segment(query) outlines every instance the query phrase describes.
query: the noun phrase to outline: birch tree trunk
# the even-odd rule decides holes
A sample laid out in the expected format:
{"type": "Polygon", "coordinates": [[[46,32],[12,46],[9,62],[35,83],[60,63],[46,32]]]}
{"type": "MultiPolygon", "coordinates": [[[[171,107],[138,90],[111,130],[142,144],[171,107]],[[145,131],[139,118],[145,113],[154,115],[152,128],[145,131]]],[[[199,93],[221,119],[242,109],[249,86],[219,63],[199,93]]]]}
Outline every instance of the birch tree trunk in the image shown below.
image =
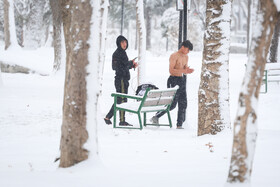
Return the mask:
{"type": "Polygon", "coordinates": [[[152,23],[152,8],[148,5],[147,4],[146,11],[146,21],[147,29],[146,27],[147,31],[146,42],[146,47],[148,50],[151,49],[151,39],[152,23]]]}
{"type": "Polygon", "coordinates": [[[277,11],[275,6],[273,0],[261,0],[259,1],[253,1],[252,12],[252,30],[253,30],[247,67],[240,94],[237,113],[234,124],[234,136],[231,160],[227,183],[249,183],[251,175],[257,136],[257,112],[259,93],[266,62],[266,60],[273,32],[274,26],[276,23],[277,11]],[[257,11],[258,3],[260,9],[257,11]]]}
{"type": "Polygon", "coordinates": [[[4,0],[4,26],[5,44],[5,50],[6,50],[11,46],[16,46],[18,45],[17,42],[15,27],[14,9],[14,7],[13,0],[4,0]]]}
{"type": "Polygon", "coordinates": [[[280,12],[278,12],[277,23],[275,27],[273,37],[271,43],[270,49],[269,62],[271,63],[275,63],[277,62],[278,52],[279,43],[280,29],[280,12]]]}
{"type": "Polygon", "coordinates": [[[88,138],[97,145],[96,110],[99,91],[98,76],[99,32],[99,12],[100,2],[95,0],[63,0],[63,21],[65,37],[67,58],[66,56],[66,72],[64,94],[63,115],[62,132],[60,148],[61,152],[60,163],[59,167],[68,167],[87,159],[89,155],[89,151],[92,149],[91,153],[97,152],[97,147],[92,148],[92,143],[88,142],[88,138]],[[90,147],[86,148],[85,142],[90,147]]]}
{"type": "Polygon", "coordinates": [[[229,74],[228,70],[229,62],[230,33],[231,13],[231,0],[221,0],[219,1],[207,0],[206,21],[206,30],[204,36],[204,44],[202,68],[201,75],[201,79],[198,96],[199,97],[198,104],[198,136],[206,134],[215,134],[221,131],[226,127],[230,127],[229,106],[229,74]]]}
{"type": "Polygon", "coordinates": [[[8,48],[11,44],[10,38],[10,34],[9,25],[10,25],[9,20],[9,9],[10,5],[8,0],[4,0],[4,34],[5,46],[5,50],[8,49],[8,48]]]}
{"type": "Polygon", "coordinates": [[[62,45],[61,32],[62,28],[61,7],[61,0],[50,0],[50,4],[52,12],[53,24],[53,36],[54,54],[54,58],[53,71],[56,72],[60,69],[61,64],[62,52],[62,45]]]}
{"type": "Polygon", "coordinates": [[[143,0],[136,0],[136,14],[138,33],[139,38],[138,47],[138,57],[139,61],[138,72],[138,86],[144,83],[145,83],[145,72],[146,54],[146,30],[145,26],[144,13],[143,0]]]}
{"type": "Polygon", "coordinates": [[[109,0],[101,0],[101,13],[100,25],[101,31],[99,36],[100,40],[100,46],[99,63],[99,81],[101,85],[99,86],[102,86],[103,76],[104,69],[105,57],[106,49],[105,51],[107,36],[107,25],[108,9],[110,5],[109,2],[109,0]]]}

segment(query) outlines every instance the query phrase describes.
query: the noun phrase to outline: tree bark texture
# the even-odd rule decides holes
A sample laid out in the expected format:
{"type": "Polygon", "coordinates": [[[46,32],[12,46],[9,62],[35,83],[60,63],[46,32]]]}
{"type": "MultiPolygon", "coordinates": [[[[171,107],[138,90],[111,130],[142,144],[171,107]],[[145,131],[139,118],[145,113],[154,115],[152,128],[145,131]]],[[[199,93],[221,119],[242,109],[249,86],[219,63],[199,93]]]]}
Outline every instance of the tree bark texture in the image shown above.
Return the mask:
{"type": "Polygon", "coordinates": [[[87,97],[87,85],[86,78],[87,74],[86,67],[89,62],[88,55],[89,45],[87,42],[90,36],[90,32],[92,9],[90,0],[64,0],[62,5],[63,9],[63,19],[67,57],[66,58],[66,72],[64,92],[63,117],[61,142],[60,151],[61,149],[60,167],[69,167],[88,158],[88,151],[83,147],[88,138],[88,133],[86,127],[87,120],[86,117],[87,113],[86,109],[87,97]]]}
{"type": "Polygon", "coordinates": [[[279,43],[280,29],[280,12],[278,12],[277,23],[275,27],[273,37],[271,42],[270,51],[269,62],[271,63],[275,63],[277,62],[278,52],[279,43]]]}
{"type": "Polygon", "coordinates": [[[50,4],[52,12],[53,24],[53,40],[54,54],[54,58],[53,71],[55,72],[59,70],[61,65],[62,52],[61,35],[62,23],[61,12],[61,0],[50,0],[50,4]]]}
{"type": "Polygon", "coordinates": [[[252,28],[253,32],[246,72],[239,97],[237,115],[234,122],[234,135],[231,161],[227,183],[241,183],[250,182],[250,178],[252,170],[253,159],[255,150],[257,135],[257,109],[259,94],[266,62],[266,60],[277,16],[277,11],[275,6],[273,0],[262,0],[258,1],[253,1],[252,12],[252,28]],[[259,10],[257,10],[258,6],[259,2],[259,10]]]}
{"type": "Polygon", "coordinates": [[[204,43],[203,58],[201,76],[201,80],[199,89],[198,112],[198,136],[206,134],[215,134],[221,131],[226,126],[230,127],[229,112],[229,88],[228,65],[229,61],[230,27],[231,18],[230,18],[231,4],[231,0],[221,0],[219,1],[207,0],[206,21],[206,28],[204,36],[204,43]]]}
{"type": "Polygon", "coordinates": [[[4,0],[4,33],[5,37],[4,35],[5,43],[5,50],[8,49],[11,44],[10,37],[10,29],[9,31],[10,26],[9,23],[10,25],[9,20],[9,7],[10,5],[8,0],[4,0]]]}

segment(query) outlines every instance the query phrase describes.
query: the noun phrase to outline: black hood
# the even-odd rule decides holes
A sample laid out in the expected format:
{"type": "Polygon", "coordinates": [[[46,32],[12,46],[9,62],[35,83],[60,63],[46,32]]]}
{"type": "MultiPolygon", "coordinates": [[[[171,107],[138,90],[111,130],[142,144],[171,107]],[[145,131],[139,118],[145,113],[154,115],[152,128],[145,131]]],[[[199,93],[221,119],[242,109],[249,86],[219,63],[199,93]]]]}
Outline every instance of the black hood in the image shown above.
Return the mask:
{"type": "Polygon", "coordinates": [[[125,50],[128,48],[128,42],[126,38],[123,36],[121,35],[117,37],[116,41],[117,47],[122,49],[120,44],[122,41],[126,41],[127,42],[127,46],[125,50]]]}

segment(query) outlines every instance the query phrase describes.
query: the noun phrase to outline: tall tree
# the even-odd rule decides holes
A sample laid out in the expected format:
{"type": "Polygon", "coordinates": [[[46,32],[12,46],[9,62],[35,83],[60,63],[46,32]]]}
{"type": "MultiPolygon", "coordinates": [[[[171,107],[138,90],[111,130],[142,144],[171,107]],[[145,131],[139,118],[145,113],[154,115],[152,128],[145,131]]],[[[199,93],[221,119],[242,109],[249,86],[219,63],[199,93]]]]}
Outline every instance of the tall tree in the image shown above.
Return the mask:
{"type": "Polygon", "coordinates": [[[106,44],[107,36],[107,25],[108,9],[110,5],[109,2],[109,0],[101,0],[101,11],[100,16],[101,14],[100,24],[100,28],[101,30],[99,38],[100,38],[100,47],[99,62],[100,66],[99,71],[99,77],[100,79],[99,81],[102,85],[103,76],[102,76],[104,71],[105,55],[106,44]]]}
{"type": "Polygon", "coordinates": [[[136,0],[136,13],[138,33],[139,38],[138,57],[139,61],[138,74],[138,85],[145,83],[145,79],[144,81],[145,76],[145,72],[146,54],[146,30],[144,18],[144,11],[143,0],[136,0]]]}
{"type": "Polygon", "coordinates": [[[42,46],[46,42],[48,35],[48,26],[50,22],[49,20],[50,18],[51,12],[49,4],[49,0],[31,0],[33,1],[28,1],[25,3],[29,3],[30,8],[28,19],[26,19],[24,36],[24,40],[23,43],[24,47],[32,49],[36,49],[42,46]]]}
{"type": "Polygon", "coordinates": [[[97,103],[99,94],[98,71],[99,47],[99,33],[100,1],[96,0],[62,0],[63,14],[63,20],[66,48],[66,70],[64,94],[62,132],[60,148],[61,152],[60,163],[59,167],[68,167],[87,159],[90,153],[95,156],[97,152],[97,132],[96,123],[97,103]]]}
{"type": "Polygon", "coordinates": [[[17,46],[17,42],[16,35],[15,26],[14,11],[14,7],[13,0],[4,0],[4,24],[5,42],[5,50],[6,50],[12,45],[17,46]]]}
{"type": "Polygon", "coordinates": [[[146,22],[146,47],[148,50],[151,49],[152,45],[152,34],[153,26],[152,22],[154,16],[155,17],[159,15],[163,15],[163,12],[167,9],[172,6],[172,2],[174,5],[174,1],[172,0],[144,0],[144,10],[145,14],[144,14],[146,22]]]}
{"type": "Polygon", "coordinates": [[[2,0],[0,2],[0,42],[4,41],[4,1],[2,0]]]}
{"type": "Polygon", "coordinates": [[[146,48],[149,50],[151,47],[151,40],[152,24],[152,7],[150,3],[147,4],[146,2],[145,14],[146,16],[146,48]]]}
{"type": "Polygon", "coordinates": [[[211,134],[216,134],[226,127],[230,127],[229,106],[229,74],[228,70],[229,62],[230,33],[231,13],[231,0],[221,0],[219,1],[207,0],[206,19],[206,28],[204,36],[204,45],[201,78],[198,96],[199,97],[198,104],[198,135],[211,134]]]}
{"type": "Polygon", "coordinates": [[[257,112],[259,93],[261,85],[266,62],[266,60],[273,32],[274,26],[276,24],[277,12],[276,8],[272,0],[262,0],[256,1],[254,0],[252,8],[252,23],[253,29],[252,37],[246,72],[243,81],[241,90],[239,96],[238,109],[234,124],[234,137],[232,151],[231,161],[227,183],[249,183],[251,175],[257,136],[257,119],[258,117],[257,112]]]}
{"type": "Polygon", "coordinates": [[[61,8],[61,0],[50,0],[50,4],[52,12],[53,28],[53,38],[54,54],[54,58],[53,71],[55,71],[55,72],[59,70],[61,65],[62,51],[62,40],[61,35],[62,27],[61,8]]]}
{"type": "Polygon", "coordinates": [[[274,63],[278,62],[277,61],[278,53],[279,42],[280,32],[280,12],[278,12],[277,23],[275,27],[273,37],[271,43],[270,49],[269,62],[274,63]]]}

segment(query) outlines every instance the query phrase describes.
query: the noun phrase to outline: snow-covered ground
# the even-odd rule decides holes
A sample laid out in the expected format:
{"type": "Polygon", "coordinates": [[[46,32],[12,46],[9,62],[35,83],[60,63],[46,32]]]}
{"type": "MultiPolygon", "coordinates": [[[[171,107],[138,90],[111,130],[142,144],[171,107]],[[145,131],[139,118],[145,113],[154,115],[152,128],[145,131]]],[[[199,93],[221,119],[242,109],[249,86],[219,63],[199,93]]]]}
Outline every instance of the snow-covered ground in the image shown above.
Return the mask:
{"type": "MultiPolygon", "coordinates": [[[[194,73],[188,76],[188,98],[187,121],[184,125],[185,129],[181,130],[167,127],[145,127],[142,131],[136,130],[113,129],[112,126],[105,125],[103,118],[111,107],[113,100],[110,95],[115,89],[113,84],[114,73],[111,67],[111,55],[113,50],[107,51],[102,94],[99,105],[98,126],[99,159],[86,161],[67,169],[58,168],[58,162],[54,162],[55,158],[59,156],[59,148],[61,131],[64,78],[63,72],[50,76],[41,76],[37,74],[12,74],[2,73],[4,87],[0,87],[0,186],[57,187],[65,186],[70,187],[115,187],[119,186],[126,187],[187,187],[221,187],[225,184],[229,167],[232,142],[232,132],[228,130],[213,136],[207,135],[200,137],[196,137],[197,125],[197,98],[200,75],[201,59],[201,52],[191,52],[189,65],[195,69],[194,73]],[[207,144],[214,145],[211,149],[207,144]]],[[[259,132],[252,176],[252,187],[280,187],[280,181],[280,92],[280,86],[276,83],[268,83],[268,93],[260,95],[258,116],[259,124],[259,132]]],[[[165,52],[156,54],[147,52],[147,63],[146,68],[147,80],[160,88],[166,88],[166,81],[169,75],[168,70],[168,60],[171,52],[165,52]]],[[[230,56],[230,91],[231,117],[233,123],[237,108],[237,103],[239,91],[243,77],[247,59],[245,55],[235,54],[230,56]]],[[[36,71],[50,72],[50,65],[53,59],[52,50],[46,48],[40,55],[46,64],[38,66],[41,62],[37,60],[36,71]]],[[[131,70],[131,77],[129,93],[134,95],[136,88],[136,71],[131,70]]],[[[12,61],[20,61],[28,59],[35,61],[32,52],[24,56],[15,58],[4,56],[12,61]]],[[[134,115],[126,114],[128,122],[137,125],[137,120],[134,115]]],[[[171,112],[173,124],[176,124],[177,110],[171,112]]],[[[133,58],[137,55],[136,51],[128,51],[128,57],[133,58]]],[[[166,115],[159,120],[167,120],[166,115]]]]}

